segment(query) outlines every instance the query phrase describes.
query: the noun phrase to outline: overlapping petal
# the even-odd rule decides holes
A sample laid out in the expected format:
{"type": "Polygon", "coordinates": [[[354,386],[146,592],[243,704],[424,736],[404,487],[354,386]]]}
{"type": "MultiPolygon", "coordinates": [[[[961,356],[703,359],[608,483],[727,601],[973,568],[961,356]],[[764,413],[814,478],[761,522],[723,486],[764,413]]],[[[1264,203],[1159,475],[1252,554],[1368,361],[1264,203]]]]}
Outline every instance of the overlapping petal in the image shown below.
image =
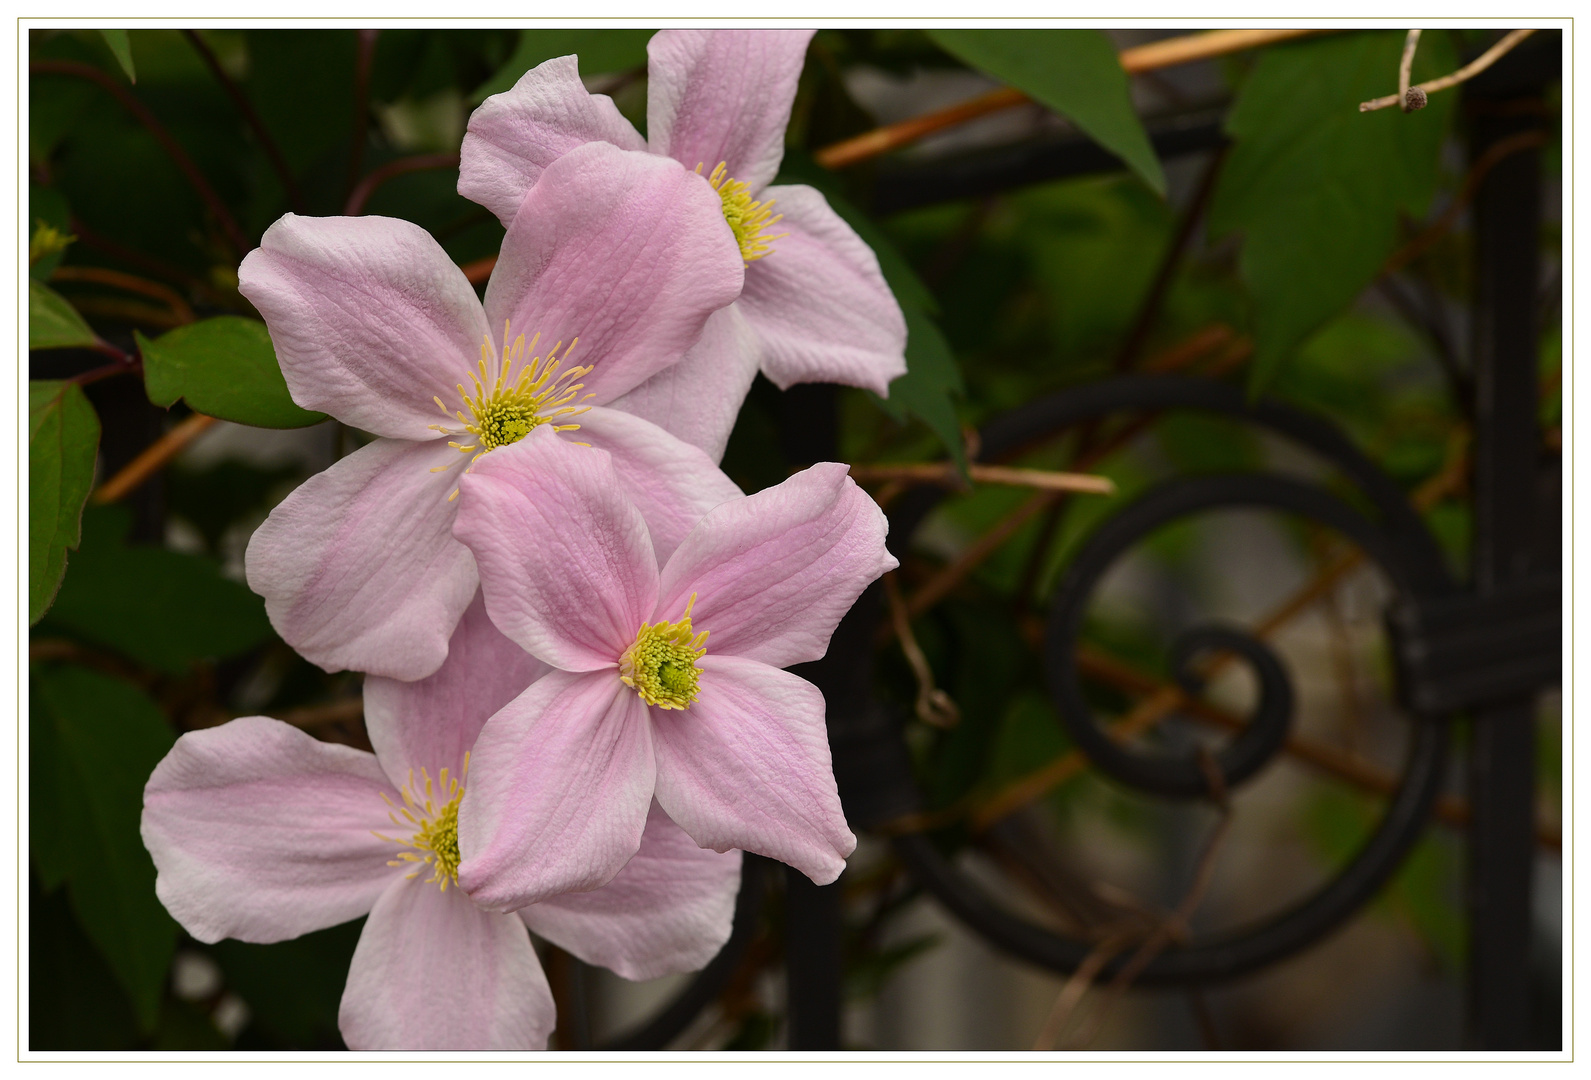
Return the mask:
{"type": "Polygon", "coordinates": [[[888,383],[906,372],[904,350],[907,336],[903,313],[883,278],[874,251],[831,209],[819,191],[803,185],[769,187],[761,198],[775,200],[775,210],[784,214],[776,229],[789,234],[774,242],[773,253],[749,266],[744,290],[737,305],[763,342],[762,371],[781,389],[801,382],[833,382],[862,387],[887,397],[888,383]]]}
{"type": "Polygon", "coordinates": [[[548,984],[523,923],[516,917],[479,910],[456,888],[443,893],[436,884],[399,878],[381,895],[363,929],[351,963],[339,1013],[339,1027],[350,1050],[543,1050],[555,1023],[555,1007],[548,984]]]}
{"type": "Polygon", "coordinates": [[[774,179],[782,159],[784,138],[807,46],[814,30],[661,30],[649,41],[648,135],[652,151],[673,157],[690,169],[701,163],[705,174],[724,161],[730,176],[748,185],[754,193],[774,179]]]}
{"type": "Polygon", "coordinates": [[[772,488],[717,506],[684,540],[662,571],[656,612],[677,612],[694,592],[693,626],[709,632],[708,654],[744,656],[779,668],[823,657],[834,628],[868,584],[898,564],[883,546],[889,523],[875,503],[849,478],[845,464],[819,463],[772,488]]]}
{"type": "Polygon", "coordinates": [[[250,539],[245,561],[248,586],[265,598],[268,615],[280,636],[308,659],[329,671],[347,668],[399,679],[418,679],[435,672],[446,656],[449,636],[477,590],[474,557],[450,533],[455,504],[447,501],[464,467],[462,455],[442,442],[416,443],[385,439],[370,443],[304,483],[277,506],[250,539]]]}
{"type": "Polygon", "coordinates": [[[512,219],[484,299],[487,320],[498,335],[507,321],[513,335],[541,333],[540,350],[579,337],[569,361],[594,368],[583,380],[582,400],[604,405],[675,362],[697,341],[709,314],[733,301],[743,285],[744,269],[736,241],[722,215],[721,202],[706,181],[668,159],[595,142],[576,147],[546,167],[512,219]]]}
{"type": "Polygon", "coordinates": [[[519,914],[533,931],[588,963],[607,967],[628,979],[642,980],[700,968],[713,958],[729,938],[740,880],[741,851],[715,852],[698,845],[653,802],[638,852],[610,883],[594,891],[563,894],[520,910],[519,914]]]}
{"type": "Polygon", "coordinates": [[[459,194],[491,210],[508,227],[529,190],[552,161],[586,142],[606,142],[625,150],[645,150],[646,142],[606,96],[589,94],[580,81],[576,55],[551,59],[525,73],[510,90],[487,98],[471,115],[460,153],[459,194]]]}
{"type": "Polygon", "coordinates": [[[275,942],[365,915],[397,873],[387,864],[395,848],[371,833],[388,824],[382,794],[390,785],[373,755],[344,746],[321,742],[282,722],[264,717],[249,717],[183,735],[157,767],[146,784],[141,832],[158,871],[156,890],[161,902],[194,938],[210,943],[229,936],[250,942],[275,942]]]}
{"type": "Polygon", "coordinates": [[[503,635],[489,619],[479,591],[452,634],[445,663],[429,677],[409,683],[377,676],[366,677],[363,694],[366,730],[379,761],[396,788],[414,781],[424,769],[434,779],[444,767],[457,776],[485,721],[550,669],[503,635]]]}
{"type": "Polygon", "coordinates": [[[484,456],[470,475],[463,477],[454,534],[475,553],[488,612],[496,625],[512,640],[551,665],[573,672],[614,666],[653,607],[657,597],[657,571],[646,523],[624,493],[607,452],[566,442],[543,426],[518,443],[484,456]]]}
{"type": "Polygon", "coordinates": [[[440,437],[431,427],[444,419],[433,398],[457,399],[455,387],[477,360],[488,326],[472,286],[428,232],[409,221],[375,216],[308,218],[288,213],[272,225],[238,269],[239,289],[264,316],[293,400],[306,409],[324,411],[351,425],[385,437],[424,440],[440,437]]]}
{"type": "Polygon", "coordinates": [[[611,408],[642,417],[705,452],[712,462],[720,462],[743,402],[758,371],[761,355],[760,339],[739,310],[737,303],[715,312],[708,320],[699,341],[676,363],[609,404],[611,408]]]}
{"type": "Polygon", "coordinates": [[[597,407],[582,415],[580,431],[572,436],[608,453],[623,494],[634,504],[645,520],[658,564],[663,563],[708,511],[725,501],[744,495],[701,449],[671,435],[656,424],[618,409],[597,407]]]}
{"type": "Polygon", "coordinates": [[[460,884],[480,906],[508,912],[564,892],[594,889],[609,882],[638,851],[655,782],[655,763],[645,704],[619,680],[615,669],[577,674],[555,670],[542,678],[487,722],[476,743],[466,792],[459,809],[460,884]]]}
{"type": "Polygon", "coordinates": [[[709,652],[701,661],[700,696],[687,711],[651,710],[657,767],[656,798],[666,813],[699,843],[723,852],[737,847],[787,862],[821,885],[837,879],[856,843],[842,812],[833,774],[822,693],[800,677],[758,662],[709,652]]]}

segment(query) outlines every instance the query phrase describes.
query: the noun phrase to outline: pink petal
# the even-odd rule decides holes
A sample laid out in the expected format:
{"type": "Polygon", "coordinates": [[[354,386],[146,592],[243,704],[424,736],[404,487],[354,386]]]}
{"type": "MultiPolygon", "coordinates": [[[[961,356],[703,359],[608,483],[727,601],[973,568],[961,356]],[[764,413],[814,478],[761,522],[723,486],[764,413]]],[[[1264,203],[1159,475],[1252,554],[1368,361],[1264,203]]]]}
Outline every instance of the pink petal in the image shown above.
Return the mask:
{"type": "Polygon", "coordinates": [[[611,403],[610,408],[643,417],[679,438],[702,449],[714,463],[720,461],[742,405],[761,364],[761,340],[742,315],[737,302],[712,314],[699,341],[677,362],[611,403]]]}
{"type": "Polygon", "coordinates": [[[823,697],[816,687],[794,675],[752,660],[709,654],[701,659],[700,697],[686,711],[651,709],[657,765],[656,799],[669,816],[702,845],[722,852],[737,847],[789,863],[820,885],[836,880],[856,842],[843,816],[832,768],[823,697]]]}
{"type": "Polygon", "coordinates": [[[609,882],[639,849],[656,771],[646,705],[609,670],[576,674],[554,670],[490,719],[476,742],[466,792],[459,811],[460,883],[478,904],[496,910],[513,910],[563,892],[594,889],[609,882]]]}
{"type": "Polygon", "coordinates": [[[287,214],[272,225],[238,269],[239,289],[264,316],[292,397],[303,408],[327,412],[345,423],[386,437],[426,440],[440,437],[430,426],[447,421],[433,397],[458,407],[457,385],[476,364],[488,325],[471,284],[429,233],[407,221],[382,217],[308,218],[287,214]]]}
{"type": "Polygon", "coordinates": [[[424,768],[434,780],[444,768],[460,776],[465,758],[486,720],[550,669],[501,634],[488,617],[479,591],[452,634],[445,663],[431,676],[411,683],[372,675],[364,680],[365,725],[372,745],[393,786],[411,785],[424,768]]]}
{"type": "Polygon", "coordinates": [[[704,967],[729,938],[740,878],[741,851],[721,853],[701,848],[653,802],[639,851],[608,885],[593,891],[562,894],[518,911],[532,931],[587,962],[606,967],[628,979],[643,980],[704,967]]]}
{"type": "Polygon", "coordinates": [[[663,563],[706,513],[724,501],[741,498],[744,494],[701,449],[680,440],[649,421],[615,409],[595,408],[581,417],[581,429],[572,436],[608,453],[624,494],[634,505],[645,520],[658,564],[663,563]]]}
{"type": "Polygon", "coordinates": [[[801,382],[830,382],[866,388],[886,397],[889,382],[905,373],[906,328],[902,311],[882,276],[875,253],[831,208],[818,191],[803,185],[770,187],[764,194],[784,216],[776,230],[790,234],[773,242],[773,252],[748,266],[744,292],[738,305],[763,341],[762,371],[782,389],[801,382]]]}
{"type": "Polygon", "coordinates": [[[758,192],[776,176],[782,158],[786,128],[812,30],[662,30],[649,41],[648,132],[652,151],[673,157],[690,169],[702,163],[704,175],[724,161],[729,175],[758,192]]]}
{"type": "Polygon", "coordinates": [[[511,223],[486,293],[485,311],[495,334],[509,321],[512,336],[541,334],[536,355],[578,337],[569,362],[595,369],[582,379],[582,401],[604,405],[675,362],[696,342],[710,313],[733,301],[743,285],[744,267],[736,241],[722,215],[721,201],[706,182],[667,158],[590,142],[570,151],[546,168],[511,223]]]}
{"type": "Polygon", "coordinates": [[[282,722],[264,717],[248,717],[183,735],[152,774],[145,788],[141,832],[158,872],[156,893],[169,912],[194,938],[209,943],[228,937],[254,942],[278,942],[364,915],[397,873],[388,863],[399,849],[371,833],[390,826],[382,794],[390,785],[373,755],[344,746],[323,743],[282,722]]]}
{"type": "Polygon", "coordinates": [[[339,1013],[339,1027],[350,1050],[543,1050],[555,1025],[555,1005],[536,953],[520,919],[477,909],[460,890],[400,878],[380,896],[363,929],[351,963],[339,1013]]]}
{"type": "Polygon", "coordinates": [[[772,488],[717,506],[684,540],[663,569],[655,614],[648,621],[681,610],[694,592],[693,627],[709,632],[708,655],[739,655],[781,668],[823,657],[835,627],[869,583],[898,564],[883,546],[889,523],[875,503],[848,477],[846,464],[819,463],[772,488]]]}
{"type": "Polygon", "coordinates": [[[516,443],[487,454],[461,482],[462,493],[454,534],[474,552],[490,617],[509,638],[552,666],[577,672],[614,666],[652,610],[657,594],[657,570],[646,523],[625,495],[607,452],[565,441],[544,425],[516,443]]]}
{"type": "Polygon", "coordinates": [[[645,151],[646,143],[606,96],[589,94],[579,79],[576,55],[551,59],[525,73],[510,90],[487,98],[472,114],[462,143],[458,193],[492,211],[507,228],[526,195],[548,165],[568,151],[587,142],[604,141],[626,150],[645,151]]]}
{"type": "Polygon", "coordinates": [[[245,559],[248,586],[266,599],[266,609],[277,632],[302,655],[330,672],[346,668],[399,679],[419,679],[437,670],[447,654],[448,640],[478,587],[473,557],[450,533],[457,502],[448,502],[468,459],[444,443],[417,443],[382,439],[367,445],[305,482],[277,507],[251,537],[245,559]]]}

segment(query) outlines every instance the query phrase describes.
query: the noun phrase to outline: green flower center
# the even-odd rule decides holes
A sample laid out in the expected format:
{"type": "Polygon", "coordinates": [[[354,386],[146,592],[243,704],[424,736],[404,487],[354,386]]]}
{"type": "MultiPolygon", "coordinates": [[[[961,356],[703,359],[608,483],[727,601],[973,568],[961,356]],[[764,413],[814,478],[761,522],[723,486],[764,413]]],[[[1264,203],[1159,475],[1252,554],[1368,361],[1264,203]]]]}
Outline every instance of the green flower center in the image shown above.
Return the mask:
{"type": "Polygon", "coordinates": [[[687,709],[699,694],[699,670],[695,663],[705,652],[706,631],[694,633],[689,615],[695,599],[693,594],[680,621],[642,625],[633,643],[620,659],[620,679],[634,689],[646,704],[666,709],[687,709]]]}

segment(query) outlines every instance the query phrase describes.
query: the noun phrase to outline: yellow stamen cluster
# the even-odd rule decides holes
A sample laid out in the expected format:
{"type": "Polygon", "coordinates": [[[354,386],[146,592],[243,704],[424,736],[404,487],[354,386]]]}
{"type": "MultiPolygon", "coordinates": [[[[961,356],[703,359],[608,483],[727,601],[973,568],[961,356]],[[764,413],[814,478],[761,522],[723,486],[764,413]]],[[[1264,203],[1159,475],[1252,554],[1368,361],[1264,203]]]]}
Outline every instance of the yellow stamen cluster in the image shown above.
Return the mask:
{"type": "Polygon", "coordinates": [[[692,594],[681,620],[673,623],[642,624],[634,642],[620,659],[620,680],[634,689],[646,704],[666,709],[687,709],[699,694],[699,670],[695,663],[706,651],[704,647],[709,632],[693,633],[690,614],[696,595],[692,594]]]}
{"type": "Polygon", "coordinates": [[[450,884],[457,886],[457,872],[460,860],[458,840],[458,807],[464,793],[463,780],[467,775],[470,755],[466,751],[462,774],[450,778],[448,768],[441,769],[435,789],[425,769],[421,770],[423,800],[415,794],[414,776],[411,769],[408,783],[400,789],[403,805],[396,804],[383,792],[382,797],[389,807],[389,818],[400,830],[412,825],[418,830],[407,840],[374,832],[378,838],[413,849],[402,853],[387,865],[402,866],[408,863],[420,864],[407,878],[417,878],[425,864],[433,866],[433,874],[425,883],[437,883],[444,893],[450,884]],[[438,807],[438,803],[444,795],[447,801],[438,807]]]}
{"type": "MultiPolygon", "coordinates": [[[[745,263],[758,260],[772,252],[772,242],[790,234],[786,233],[770,236],[764,233],[782,219],[782,215],[773,215],[770,210],[776,200],[757,202],[752,200],[748,185],[727,176],[726,162],[720,162],[707,178],[709,183],[720,196],[724,216],[738,243],[745,263]]],[[[700,173],[702,165],[698,164],[696,172],[700,173]]]]}
{"type": "MultiPolygon", "coordinates": [[[[431,425],[432,429],[451,435],[470,434],[472,442],[448,442],[462,453],[473,454],[470,464],[490,450],[517,442],[541,424],[553,423],[553,431],[573,431],[581,425],[554,422],[586,412],[590,406],[571,405],[584,385],[575,381],[590,373],[591,366],[560,368],[580,339],[572,339],[560,358],[561,341],[543,357],[525,355],[536,347],[539,333],[527,344],[523,333],[508,344],[510,329],[506,322],[501,361],[495,365],[491,340],[483,338],[478,373],[471,373],[471,388],[459,383],[457,391],[468,412],[455,410],[452,414],[463,425],[462,431],[440,425],[431,425]],[[494,365],[498,371],[494,379],[490,372],[494,365]]],[[[438,396],[434,400],[445,415],[450,411],[438,396]]],[[[448,465],[431,470],[446,471],[448,465]]]]}

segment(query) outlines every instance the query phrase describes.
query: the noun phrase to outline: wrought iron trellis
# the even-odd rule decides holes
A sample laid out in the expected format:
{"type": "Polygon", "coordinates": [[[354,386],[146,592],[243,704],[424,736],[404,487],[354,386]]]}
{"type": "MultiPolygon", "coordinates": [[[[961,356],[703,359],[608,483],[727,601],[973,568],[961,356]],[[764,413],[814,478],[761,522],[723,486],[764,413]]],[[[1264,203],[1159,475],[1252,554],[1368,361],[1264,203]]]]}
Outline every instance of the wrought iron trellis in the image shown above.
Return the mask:
{"type": "MultiPolygon", "coordinates": [[[[1216,649],[1242,658],[1257,674],[1260,701],[1240,734],[1209,761],[1125,749],[1097,727],[1079,688],[1075,646],[1087,596],[1114,559],[1157,525],[1217,507],[1261,507],[1311,518],[1349,538],[1382,569],[1396,591],[1386,614],[1400,699],[1415,728],[1401,776],[1378,825],[1338,875],[1286,911],[1216,938],[1165,948],[1134,972],[1137,984],[1195,986],[1252,972],[1317,943],[1364,905],[1394,873],[1425,826],[1441,786],[1450,725],[1461,715],[1470,720],[1467,904],[1469,918],[1468,1041],[1479,1050],[1525,1049],[1531,1040],[1528,983],[1531,867],[1534,853],[1533,695],[1560,679],[1562,594],[1558,465],[1541,461],[1535,396],[1541,176],[1537,143],[1517,148],[1486,171],[1472,205],[1477,284],[1473,307],[1474,541],[1471,581],[1457,581],[1406,495],[1323,418],[1210,381],[1174,376],[1125,376],[1057,394],[997,418],[982,430],[978,461],[997,462],[1042,437],[1110,416],[1190,409],[1222,415],[1280,435],[1318,455],[1353,485],[1368,513],[1317,485],[1266,473],[1186,477],[1165,481],[1105,521],[1087,540],[1053,593],[1043,644],[1049,686],[1069,735],[1093,765],[1123,785],[1170,800],[1210,799],[1212,785],[1236,786],[1268,764],[1287,737],[1293,698],[1287,673],[1261,637],[1222,624],[1194,628],[1171,645],[1181,681],[1195,686],[1194,655],[1216,649]]],[[[866,593],[838,629],[827,657],[802,671],[825,692],[835,768],[849,819],[857,829],[877,829],[920,808],[898,716],[872,697],[871,646],[884,611],[877,585],[866,593]]],[[[786,870],[784,903],[790,1049],[840,1048],[840,885],[820,887],[786,870]]],[[[1114,169],[1117,164],[1087,142],[1061,141],[992,151],[892,174],[887,211],[1005,190],[1028,183],[1114,169]]],[[[1074,973],[1092,948],[1012,914],[949,863],[923,832],[895,834],[893,848],[915,880],[967,926],[1011,955],[1058,972],[1074,973]]],[[[1541,127],[1543,86],[1559,74],[1559,35],[1541,35],[1464,88],[1470,159],[1541,127]]],[[[733,932],[723,952],[651,1021],[608,1045],[615,1050],[666,1046],[723,990],[756,930],[772,864],[749,856],[733,932]]],[[[795,465],[834,457],[833,388],[798,387],[784,395],[786,453],[795,465]]],[[[1203,114],[1167,121],[1150,129],[1162,157],[1213,150],[1223,139],[1217,120],[1203,114]]],[[[898,556],[944,492],[919,487],[892,507],[890,544],[898,556]]],[[[1130,961],[1119,953],[1096,972],[1108,977],[1130,961]]]]}

